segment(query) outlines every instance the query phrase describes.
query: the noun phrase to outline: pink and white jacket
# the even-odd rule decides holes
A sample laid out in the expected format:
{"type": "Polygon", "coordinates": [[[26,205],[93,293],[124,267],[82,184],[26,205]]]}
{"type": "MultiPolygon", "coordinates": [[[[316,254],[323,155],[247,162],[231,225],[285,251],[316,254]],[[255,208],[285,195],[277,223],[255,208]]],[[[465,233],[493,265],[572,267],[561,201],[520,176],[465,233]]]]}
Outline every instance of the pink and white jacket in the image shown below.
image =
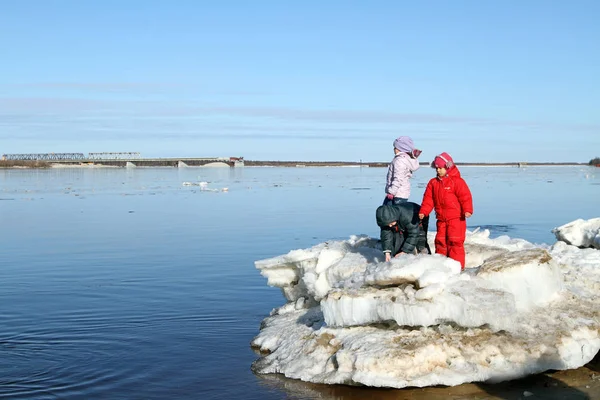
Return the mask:
{"type": "Polygon", "coordinates": [[[386,194],[391,194],[395,197],[398,197],[408,199],[411,191],[410,180],[414,171],[415,171],[419,168],[419,164],[418,160],[403,152],[401,152],[394,157],[388,168],[387,179],[385,190],[386,194]]]}

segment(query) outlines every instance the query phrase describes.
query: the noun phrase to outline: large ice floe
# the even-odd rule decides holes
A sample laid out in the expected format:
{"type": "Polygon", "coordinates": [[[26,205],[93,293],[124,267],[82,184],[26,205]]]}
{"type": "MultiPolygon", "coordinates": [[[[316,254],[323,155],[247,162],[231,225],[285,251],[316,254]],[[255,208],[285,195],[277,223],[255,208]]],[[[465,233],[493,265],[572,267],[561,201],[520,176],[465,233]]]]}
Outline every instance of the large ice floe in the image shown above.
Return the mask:
{"type": "Polygon", "coordinates": [[[404,255],[385,263],[378,239],[357,235],[343,241],[331,241],[254,263],[270,286],[280,287],[288,303],[273,310],[261,324],[260,331],[250,344],[261,356],[251,366],[259,374],[279,373],[288,377],[316,383],[358,385],[401,388],[410,386],[455,385],[467,382],[507,380],[545,371],[579,368],[593,359],[600,349],[600,254],[597,249],[600,219],[578,220],[554,229],[558,241],[550,247],[504,236],[492,240],[487,229],[468,232],[465,244],[467,269],[462,273],[458,262],[439,255],[404,255]]]}

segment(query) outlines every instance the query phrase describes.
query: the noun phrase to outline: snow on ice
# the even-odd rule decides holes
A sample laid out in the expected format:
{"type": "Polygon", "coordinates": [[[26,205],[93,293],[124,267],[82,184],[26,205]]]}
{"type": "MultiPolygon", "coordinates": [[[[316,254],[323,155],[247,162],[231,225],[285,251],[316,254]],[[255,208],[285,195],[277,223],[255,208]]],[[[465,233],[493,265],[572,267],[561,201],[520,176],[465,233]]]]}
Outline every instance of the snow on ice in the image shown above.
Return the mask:
{"type": "Polygon", "coordinates": [[[468,232],[466,243],[467,269],[461,273],[458,262],[439,255],[404,255],[386,263],[378,240],[364,236],[353,236],[349,240],[327,242],[254,263],[270,286],[280,287],[288,303],[272,311],[262,324],[260,332],[251,343],[261,356],[252,366],[256,374],[280,373],[288,377],[316,383],[358,385],[401,388],[409,386],[456,385],[467,382],[507,380],[545,371],[577,368],[589,362],[600,350],[600,253],[599,248],[600,217],[589,221],[577,220],[553,230],[558,240],[553,246],[538,245],[505,236],[491,239],[487,230],[468,232]]]}
{"type": "Polygon", "coordinates": [[[600,250],[600,218],[595,218],[587,221],[580,219],[569,223],[554,229],[553,232],[558,240],[579,247],[593,247],[600,250]]]}

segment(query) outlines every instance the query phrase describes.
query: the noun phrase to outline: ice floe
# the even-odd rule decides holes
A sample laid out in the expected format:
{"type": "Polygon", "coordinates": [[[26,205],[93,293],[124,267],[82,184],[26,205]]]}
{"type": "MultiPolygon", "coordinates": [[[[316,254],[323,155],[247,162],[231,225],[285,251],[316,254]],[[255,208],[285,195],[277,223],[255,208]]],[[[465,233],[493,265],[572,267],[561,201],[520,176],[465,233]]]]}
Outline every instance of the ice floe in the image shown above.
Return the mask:
{"type": "Polygon", "coordinates": [[[215,192],[227,192],[228,188],[225,187],[220,189],[213,188],[209,188],[208,185],[209,183],[205,181],[201,181],[199,182],[184,182],[183,181],[182,186],[198,186],[200,189],[200,191],[215,192]]]}
{"type": "Polygon", "coordinates": [[[576,246],[584,248],[591,247],[598,249],[600,249],[600,218],[596,218],[585,221],[580,219],[561,226],[554,229],[553,232],[558,240],[576,246]]]}
{"type": "Polygon", "coordinates": [[[588,221],[578,220],[554,230],[559,241],[551,246],[534,244],[505,236],[492,239],[488,230],[477,230],[468,233],[466,242],[467,268],[462,274],[458,262],[438,255],[404,255],[386,263],[377,239],[364,236],[353,236],[347,240],[326,242],[307,249],[293,250],[287,254],[255,262],[269,285],[281,288],[287,303],[273,310],[263,322],[259,333],[252,342],[252,346],[261,356],[252,366],[256,373],[279,373],[288,377],[318,383],[378,386],[400,388],[410,386],[455,385],[467,382],[508,380],[551,369],[578,368],[591,360],[600,348],[600,251],[590,247],[588,238],[598,234],[598,219],[588,221]]]}

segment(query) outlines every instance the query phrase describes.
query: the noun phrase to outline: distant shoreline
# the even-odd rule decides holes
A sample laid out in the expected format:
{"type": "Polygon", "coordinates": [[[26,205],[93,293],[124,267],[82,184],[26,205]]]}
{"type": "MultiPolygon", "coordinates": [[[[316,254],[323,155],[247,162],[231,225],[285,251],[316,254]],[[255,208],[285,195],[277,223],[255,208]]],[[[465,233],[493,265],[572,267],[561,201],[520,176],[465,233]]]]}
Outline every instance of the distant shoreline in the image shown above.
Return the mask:
{"type": "MultiPolygon", "coordinates": [[[[387,168],[390,162],[367,162],[345,161],[287,161],[243,160],[243,166],[248,167],[362,167],[387,168]]],[[[0,169],[36,169],[59,168],[124,168],[126,161],[122,160],[120,162],[124,165],[115,165],[115,162],[108,162],[104,161],[92,162],[55,163],[47,161],[34,161],[0,160],[0,169]]],[[[548,166],[595,166],[588,163],[564,162],[502,162],[494,163],[472,162],[457,162],[456,165],[463,167],[525,167],[548,166]]],[[[137,167],[147,168],[150,167],[177,167],[180,163],[172,161],[177,159],[164,159],[169,160],[168,164],[162,165],[137,165],[137,167]]],[[[208,165],[215,163],[210,163],[205,165],[183,165],[191,167],[208,167],[214,165],[208,165]]],[[[431,164],[428,162],[421,162],[420,165],[426,167],[431,164]]],[[[232,165],[224,164],[224,168],[232,165]]]]}
{"type": "MultiPolygon", "coordinates": [[[[368,167],[387,167],[390,162],[358,162],[336,161],[270,161],[244,160],[245,166],[262,166],[285,167],[340,167],[345,166],[368,167]]],[[[563,162],[509,162],[499,163],[463,162],[465,163],[457,162],[456,166],[513,166],[517,167],[534,166],[589,166],[589,163],[563,162]]],[[[421,162],[420,166],[429,166],[431,162],[421,162]]]]}

